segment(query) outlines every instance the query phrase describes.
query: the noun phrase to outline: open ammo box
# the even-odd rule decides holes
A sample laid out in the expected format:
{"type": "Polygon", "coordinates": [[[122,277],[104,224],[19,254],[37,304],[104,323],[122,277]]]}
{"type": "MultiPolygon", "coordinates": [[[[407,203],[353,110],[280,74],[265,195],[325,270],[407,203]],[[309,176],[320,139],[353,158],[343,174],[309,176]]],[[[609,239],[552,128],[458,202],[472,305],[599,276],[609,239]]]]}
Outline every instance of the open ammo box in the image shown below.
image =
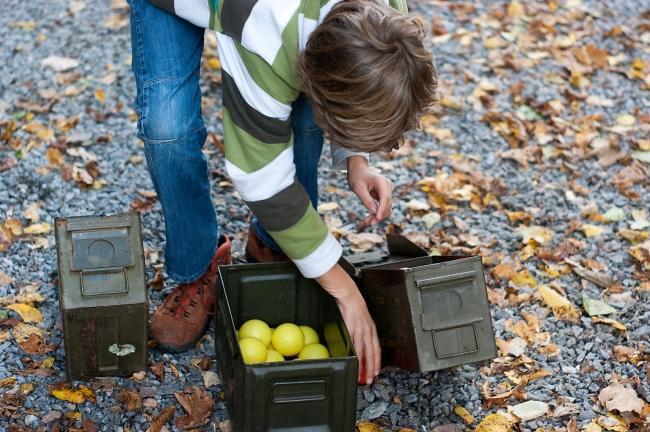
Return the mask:
{"type": "Polygon", "coordinates": [[[358,363],[351,341],[335,302],[315,281],[303,278],[292,263],[274,263],[219,266],[220,280],[216,288],[218,305],[215,323],[217,361],[234,431],[321,432],[329,431],[350,432],[355,431],[358,363]],[[318,360],[296,360],[248,365],[244,364],[235,331],[246,321],[255,318],[261,319],[273,327],[285,322],[308,325],[317,330],[322,343],[328,346],[333,358],[318,360]]]}
{"type": "Polygon", "coordinates": [[[382,365],[400,367],[411,371],[426,372],[496,358],[496,347],[485,283],[483,266],[480,256],[428,256],[427,252],[400,235],[389,234],[387,238],[389,253],[373,252],[349,256],[340,261],[357,281],[376,324],[382,350],[382,365]]]}
{"type": "Polygon", "coordinates": [[[96,376],[128,375],[147,368],[147,335],[148,317],[147,294],[144,276],[144,259],[139,215],[135,212],[101,217],[91,216],[56,218],[55,223],[59,278],[59,298],[63,320],[65,349],[68,379],[85,379],[96,376]]]}

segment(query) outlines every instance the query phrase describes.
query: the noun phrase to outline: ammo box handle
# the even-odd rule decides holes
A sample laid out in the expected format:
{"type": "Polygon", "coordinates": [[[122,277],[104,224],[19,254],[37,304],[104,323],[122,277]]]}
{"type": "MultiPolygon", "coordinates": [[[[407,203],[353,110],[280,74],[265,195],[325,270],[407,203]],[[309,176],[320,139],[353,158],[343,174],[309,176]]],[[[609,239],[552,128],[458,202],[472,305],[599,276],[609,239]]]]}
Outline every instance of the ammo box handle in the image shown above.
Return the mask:
{"type": "Polygon", "coordinates": [[[416,286],[419,288],[424,288],[432,285],[468,279],[475,277],[477,273],[474,269],[470,271],[456,273],[448,275],[430,278],[418,279],[416,277],[416,286]]]}
{"type": "Polygon", "coordinates": [[[482,317],[478,317],[463,319],[456,320],[452,320],[436,325],[436,320],[439,320],[439,314],[431,312],[432,313],[423,313],[421,316],[422,329],[426,331],[439,331],[452,329],[460,327],[470,326],[483,321],[485,319],[482,317]]]}
{"type": "Polygon", "coordinates": [[[112,294],[118,294],[127,293],[129,289],[127,273],[127,267],[121,267],[119,268],[109,268],[98,270],[79,270],[81,291],[83,296],[92,296],[112,294]],[[89,292],[86,287],[85,281],[85,276],[89,276],[104,275],[110,273],[118,273],[120,270],[125,282],[122,285],[123,289],[107,291],[95,292],[89,292]]]}
{"type": "Polygon", "coordinates": [[[327,399],[327,382],[321,378],[317,380],[286,382],[274,382],[271,389],[271,400],[276,404],[321,401],[327,399]]]}

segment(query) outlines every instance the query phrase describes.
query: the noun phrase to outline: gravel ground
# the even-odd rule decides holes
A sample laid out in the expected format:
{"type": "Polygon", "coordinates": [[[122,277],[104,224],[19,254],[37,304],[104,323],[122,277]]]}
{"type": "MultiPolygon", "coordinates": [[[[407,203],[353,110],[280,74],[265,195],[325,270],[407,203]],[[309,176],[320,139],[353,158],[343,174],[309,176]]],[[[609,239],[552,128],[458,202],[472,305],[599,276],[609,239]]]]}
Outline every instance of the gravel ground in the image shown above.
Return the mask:
{"type": "MultiPolygon", "coordinates": [[[[434,47],[441,84],[441,103],[436,112],[422,119],[425,131],[411,134],[408,146],[392,157],[373,157],[376,168],[394,181],[396,193],[393,221],[421,245],[442,253],[481,253],[485,261],[496,337],[507,342],[517,336],[526,340],[523,356],[503,356],[496,362],[422,374],[387,368],[373,385],[358,388],[358,420],[370,420],[389,431],[409,428],[424,432],[448,423],[471,429],[453,410],[464,406],[477,422],[501,407],[486,408],[485,383],[493,396],[515,386],[502,373],[510,368],[522,374],[542,369],[550,373],[525,385],[526,398],[549,403],[551,414],[518,424],[521,429],[563,428],[574,415],[580,428],[608,413],[597,397],[600,390],[615,381],[626,383],[647,403],[650,399],[647,364],[650,314],[647,269],[630,255],[631,243],[620,234],[631,227],[642,240],[648,231],[642,213],[650,199],[647,171],[627,188],[614,182],[631,167],[648,167],[630,158],[631,152],[647,146],[650,99],[648,95],[649,1],[635,0],[612,2],[572,0],[551,14],[552,2],[524,2],[528,17],[518,21],[519,11],[503,2],[412,2],[411,7],[434,31],[434,47]],[[617,310],[611,317],[627,326],[627,334],[608,325],[595,323],[585,312],[576,321],[559,320],[539,297],[539,284],[559,287],[579,309],[582,295],[604,299],[617,310]],[[585,71],[584,63],[570,65],[560,55],[588,44],[607,50],[609,63],[585,71]],[[607,290],[577,276],[561,261],[565,256],[610,276],[619,284],[607,290]],[[468,183],[472,201],[451,198],[438,181],[437,193],[422,191],[419,180],[450,174],[444,184],[457,191],[468,183]],[[525,247],[515,228],[521,223],[547,228],[550,239],[541,249],[533,243],[525,247]],[[534,30],[546,35],[524,48],[521,37],[515,45],[511,39],[534,30]],[[600,214],[615,206],[624,211],[621,221],[605,223],[600,214]],[[635,361],[626,361],[616,354],[617,345],[636,350],[635,361]],[[519,273],[499,276],[494,266],[501,263],[519,273]],[[557,407],[575,404],[572,415],[558,415],[557,407]],[[561,254],[560,262],[541,258],[541,252],[561,254]],[[591,236],[588,223],[605,229],[601,235],[591,236]],[[438,214],[443,218],[431,227],[426,223],[438,214]],[[615,143],[608,151],[601,142],[615,143]],[[516,112],[529,121],[517,120],[516,112]]],[[[15,140],[0,140],[0,222],[17,218],[24,227],[33,223],[23,213],[31,203],[40,203],[40,222],[51,222],[55,216],[124,212],[140,199],[149,279],[162,267],[163,225],[160,205],[139,192],[153,190],[135,134],[135,116],[131,107],[135,90],[130,68],[130,44],[126,10],[117,2],[7,1],[0,15],[0,121],[16,121],[15,140]],[[41,60],[54,55],[76,58],[80,64],[65,75],[41,65],[41,60]],[[85,180],[94,187],[79,187],[85,180]]],[[[0,386],[0,431],[83,427],[79,418],[92,420],[101,430],[144,430],[162,408],[176,403],[174,393],[193,383],[203,388],[202,376],[191,361],[214,355],[214,341],[207,335],[197,349],[175,356],[151,350],[150,363],[166,362],[168,375],[162,384],[150,370],[142,380],[119,379],[91,382],[97,400],[76,405],[53,398],[47,386],[65,380],[63,339],[56,286],[56,258],[52,233],[17,236],[0,257],[0,298],[36,285],[45,299],[38,307],[44,319],[41,325],[55,350],[45,355],[27,355],[12,338],[0,339],[0,378],[17,377],[0,386]],[[145,402],[141,411],[127,411],[118,396],[123,389],[137,390],[145,402]],[[50,356],[54,358],[53,375],[17,374],[50,356]],[[23,390],[27,393],[13,409],[8,409],[23,390]]],[[[234,238],[235,259],[241,259],[248,210],[229,187],[215,138],[206,144],[213,184],[213,197],[224,231],[234,238]]],[[[330,170],[327,152],[323,155],[321,201],[339,203],[338,209],[327,211],[328,221],[338,232],[352,231],[363,207],[346,188],[344,174],[330,170]]],[[[221,132],[219,72],[206,65],[203,71],[204,117],[214,138],[221,132]]],[[[208,430],[225,429],[228,416],[219,384],[208,389],[216,402],[208,430]]],[[[166,279],[163,288],[150,290],[152,311],[174,286],[166,279]]],[[[632,428],[644,427],[638,416],[632,428]]],[[[501,405],[516,405],[514,397],[501,405]]],[[[215,49],[206,49],[206,62],[215,49]]]]}

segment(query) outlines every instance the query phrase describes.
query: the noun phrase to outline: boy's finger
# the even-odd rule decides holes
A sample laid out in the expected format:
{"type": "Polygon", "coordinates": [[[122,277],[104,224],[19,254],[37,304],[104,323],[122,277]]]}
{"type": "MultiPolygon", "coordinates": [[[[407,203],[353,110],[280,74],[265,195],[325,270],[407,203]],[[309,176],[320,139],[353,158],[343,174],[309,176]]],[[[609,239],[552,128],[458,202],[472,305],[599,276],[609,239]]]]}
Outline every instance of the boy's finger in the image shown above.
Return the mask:
{"type": "Polygon", "coordinates": [[[375,376],[375,365],[374,367],[375,360],[374,351],[372,346],[372,342],[366,339],[365,346],[365,361],[366,381],[368,384],[372,383],[375,376]]]}
{"type": "Polygon", "coordinates": [[[369,191],[365,187],[361,187],[356,191],[357,195],[363,204],[370,212],[375,213],[377,212],[378,206],[376,200],[371,196],[369,191]]]}
{"type": "Polygon", "coordinates": [[[375,364],[374,362],[375,370],[375,374],[378,374],[381,368],[381,346],[380,348],[378,337],[375,330],[375,332],[373,332],[373,346],[375,358],[375,364]]]}
{"type": "Polygon", "coordinates": [[[373,214],[366,216],[363,220],[358,223],[357,228],[358,230],[362,230],[371,225],[372,225],[377,222],[376,218],[374,214],[373,214]]]}
{"type": "Polygon", "coordinates": [[[381,220],[387,217],[390,213],[392,205],[392,195],[390,187],[387,183],[379,189],[379,205],[376,214],[377,219],[381,220]]]}

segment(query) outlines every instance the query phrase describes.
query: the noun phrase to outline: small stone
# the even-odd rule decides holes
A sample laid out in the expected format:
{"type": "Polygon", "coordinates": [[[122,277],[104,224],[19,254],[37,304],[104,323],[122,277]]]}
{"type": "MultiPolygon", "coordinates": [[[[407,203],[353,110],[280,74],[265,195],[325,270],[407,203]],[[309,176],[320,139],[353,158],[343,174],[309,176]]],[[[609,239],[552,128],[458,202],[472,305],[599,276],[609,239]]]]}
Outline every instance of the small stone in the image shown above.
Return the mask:
{"type": "Polygon", "coordinates": [[[26,425],[30,427],[34,427],[38,425],[39,421],[38,417],[34,415],[30,414],[28,414],[27,416],[26,414],[24,421],[26,425]]]}
{"type": "Polygon", "coordinates": [[[512,413],[514,414],[523,421],[531,420],[544,415],[548,412],[549,406],[548,404],[544,402],[531,400],[526,402],[522,403],[516,405],[511,408],[512,413]]]}
{"type": "Polygon", "coordinates": [[[373,403],[363,410],[361,416],[363,419],[370,420],[375,419],[383,415],[386,410],[389,404],[383,401],[373,403]]]}
{"type": "Polygon", "coordinates": [[[51,410],[47,412],[47,414],[42,418],[42,422],[46,424],[60,419],[62,417],[62,413],[60,411],[52,410],[51,410]]]}

